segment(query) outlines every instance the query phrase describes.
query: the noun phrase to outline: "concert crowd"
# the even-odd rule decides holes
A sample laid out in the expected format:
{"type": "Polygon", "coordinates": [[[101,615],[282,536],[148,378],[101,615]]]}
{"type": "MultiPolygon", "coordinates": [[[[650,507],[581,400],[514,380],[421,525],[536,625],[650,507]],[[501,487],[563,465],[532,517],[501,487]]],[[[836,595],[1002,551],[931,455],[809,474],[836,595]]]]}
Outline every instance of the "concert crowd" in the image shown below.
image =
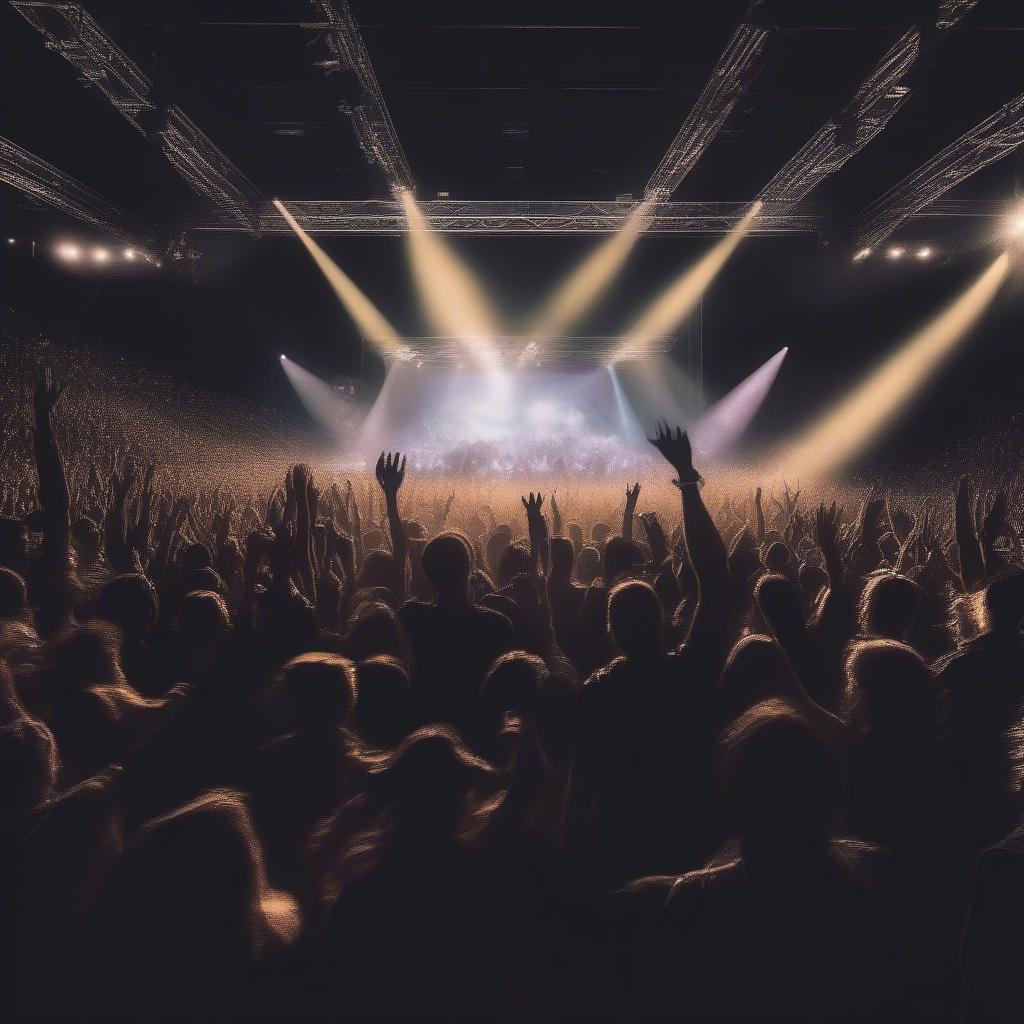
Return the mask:
{"type": "Polygon", "coordinates": [[[44,372],[29,396],[6,391],[0,508],[0,749],[6,1009],[18,1018],[147,1019],[369,1018],[522,1021],[574,1019],[1019,1020],[1024,1004],[1024,844],[1019,787],[1024,603],[1019,497],[964,477],[950,493],[909,505],[879,490],[862,502],[812,499],[798,485],[728,492],[712,503],[684,431],[663,423],[651,440],[675,504],[644,507],[649,485],[602,475],[599,499],[572,503],[556,474],[502,506],[477,474],[440,491],[398,453],[383,452],[371,473],[354,481],[298,461],[266,487],[238,488],[246,464],[176,471],[174,445],[117,446],[97,428],[76,429],[74,391],[44,372]]]}

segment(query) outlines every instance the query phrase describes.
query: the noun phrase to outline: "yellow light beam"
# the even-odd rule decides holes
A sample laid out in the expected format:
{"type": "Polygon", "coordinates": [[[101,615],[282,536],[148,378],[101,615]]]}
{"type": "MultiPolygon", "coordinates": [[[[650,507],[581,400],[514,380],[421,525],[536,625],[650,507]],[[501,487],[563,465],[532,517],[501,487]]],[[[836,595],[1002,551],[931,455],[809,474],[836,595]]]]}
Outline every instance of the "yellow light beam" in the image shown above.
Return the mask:
{"type": "Polygon", "coordinates": [[[351,279],[300,226],[282,203],[275,198],[275,206],[311,255],[333,290],[365,337],[386,354],[398,348],[402,342],[401,337],[383,315],[351,279]]]}
{"type": "Polygon", "coordinates": [[[968,289],[876,368],[857,388],[792,444],[782,455],[781,465],[801,474],[802,478],[814,476],[841,466],[864,448],[885,426],[935,371],[943,359],[969,331],[992,302],[1008,272],[1010,256],[1004,251],[968,289]]]}
{"type": "Polygon", "coordinates": [[[542,342],[560,335],[589,308],[623,265],[650,219],[653,200],[647,199],[637,205],[619,229],[596,248],[576,269],[551,297],[536,318],[528,334],[542,342]]]}
{"type": "Polygon", "coordinates": [[[438,332],[446,336],[469,340],[492,338],[497,334],[496,322],[483,290],[465,264],[431,227],[409,190],[403,189],[398,192],[409,228],[407,235],[412,271],[424,314],[438,332]]]}
{"type": "Polygon", "coordinates": [[[699,262],[684,273],[657,298],[626,333],[612,358],[621,360],[627,353],[634,356],[643,350],[646,339],[664,336],[673,330],[693,308],[745,236],[762,205],[760,201],[755,201],[741,220],[701,258],[699,262]]]}

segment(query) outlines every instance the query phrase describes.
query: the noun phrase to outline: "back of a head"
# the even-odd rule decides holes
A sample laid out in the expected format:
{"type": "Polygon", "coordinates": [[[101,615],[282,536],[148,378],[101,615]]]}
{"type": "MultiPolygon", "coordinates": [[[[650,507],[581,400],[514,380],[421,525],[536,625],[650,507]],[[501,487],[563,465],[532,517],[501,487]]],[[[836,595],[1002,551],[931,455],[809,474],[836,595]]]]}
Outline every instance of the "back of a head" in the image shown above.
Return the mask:
{"type": "Polygon", "coordinates": [[[786,696],[793,688],[792,670],[780,646],[769,636],[751,633],[741,638],[732,648],[721,675],[720,686],[723,702],[731,714],[736,715],[744,712],[766,699],[786,696]]]}
{"type": "Polygon", "coordinates": [[[182,573],[182,588],[186,593],[194,591],[211,591],[226,598],[228,594],[228,589],[223,579],[218,572],[209,566],[203,566],[190,569],[182,573]]]}
{"type": "Polygon", "coordinates": [[[388,655],[404,661],[408,658],[408,646],[400,620],[391,606],[379,600],[366,599],[360,603],[351,617],[344,635],[344,652],[354,661],[358,662],[377,655],[388,655]]]}
{"type": "Polygon", "coordinates": [[[385,769],[384,790],[391,798],[401,825],[412,826],[417,833],[428,833],[443,839],[454,838],[452,831],[463,809],[468,792],[475,786],[491,778],[494,769],[465,746],[455,730],[445,725],[431,725],[415,730],[398,745],[385,769]]]}
{"type": "Polygon", "coordinates": [[[776,541],[769,545],[764,555],[764,566],[769,573],[784,573],[789,564],[791,559],[790,550],[784,542],[776,541]]]}
{"type": "Polygon", "coordinates": [[[985,606],[990,626],[995,630],[1007,632],[1017,630],[1024,619],[1024,572],[1013,572],[990,581],[985,590],[985,606]]]}
{"type": "Polygon", "coordinates": [[[346,724],[350,719],[356,704],[356,672],[354,663],[348,658],[328,652],[308,652],[291,659],[285,664],[278,677],[278,684],[303,725],[329,729],[346,724]]]}
{"type": "Polygon", "coordinates": [[[128,640],[142,639],[155,626],[159,612],[159,603],[155,587],[143,573],[125,573],[117,576],[107,582],[103,587],[98,600],[97,611],[99,616],[117,625],[128,640]]]}
{"type": "Polygon", "coordinates": [[[390,588],[393,584],[393,580],[395,569],[395,561],[391,553],[380,549],[368,550],[359,574],[359,588],[365,590],[377,587],[390,588]]]}
{"type": "Polygon", "coordinates": [[[183,639],[197,646],[202,646],[222,640],[230,632],[231,624],[230,613],[222,596],[214,591],[206,590],[198,590],[187,593],[179,609],[178,622],[179,631],[183,639]]]}
{"type": "Polygon", "coordinates": [[[576,576],[580,583],[589,586],[599,575],[601,567],[601,555],[596,547],[588,545],[580,550],[576,560],[576,576]]]}
{"type": "Polygon", "coordinates": [[[906,636],[913,624],[922,596],[920,587],[912,580],[904,576],[891,573],[884,573],[872,577],[866,585],[861,597],[860,616],[862,630],[867,634],[896,639],[906,636]]]}
{"type": "Polygon", "coordinates": [[[549,548],[551,561],[551,579],[556,582],[565,582],[571,580],[575,558],[575,550],[571,541],[563,537],[555,537],[550,540],[549,548]]]}
{"type": "Polygon", "coordinates": [[[601,522],[597,522],[593,524],[591,531],[591,540],[593,544],[599,548],[605,543],[612,531],[611,527],[607,523],[601,522]]]}
{"type": "Polygon", "coordinates": [[[754,706],[728,726],[721,738],[726,796],[743,849],[761,854],[776,850],[784,855],[821,847],[827,839],[842,802],[843,787],[838,757],[824,737],[793,705],[781,700],[769,700],[754,706]]]}
{"type": "Polygon", "coordinates": [[[637,544],[620,537],[616,536],[610,538],[606,543],[603,554],[603,566],[605,582],[609,585],[622,574],[637,569],[645,563],[645,556],[642,548],[637,544]]]}
{"type": "Polygon", "coordinates": [[[50,659],[58,692],[74,690],[92,686],[121,683],[125,681],[118,653],[123,639],[120,631],[114,624],[98,619],[66,631],[55,639],[51,649],[50,659]]]}
{"type": "Polygon", "coordinates": [[[497,578],[497,583],[500,589],[507,586],[516,575],[531,573],[533,564],[529,545],[522,541],[516,541],[505,548],[501,554],[498,565],[497,578]]]}
{"type": "Polygon", "coordinates": [[[481,705],[490,716],[511,712],[521,716],[536,714],[545,688],[549,680],[549,670],[541,657],[522,651],[512,651],[501,655],[490,667],[482,685],[480,697],[481,705]]]}
{"type": "Polygon", "coordinates": [[[358,663],[356,670],[356,700],[354,718],[355,727],[366,742],[375,746],[394,747],[408,734],[413,718],[411,685],[407,671],[400,661],[390,656],[378,655],[358,663]]]}
{"type": "Polygon", "coordinates": [[[28,610],[28,596],[26,582],[19,573],[11,569],[0,566],[0,619],[16,618],[21,616],[28,610]]]}
{"type": "Polygon", "coordinates": [[[463,536],[454,532],[444,532],[429,541],[422,551],[421,562],[424,574],[440,596],[465,596],[472,566],[471,554],[467,542],[463,536]]]}
{"type": "Polygon", "coordinates": [[[764,620],[776,637],[788,637],[803,630],[805,624],[803,612],[798,596],[792,584],[786,577],[774,573],[761,578],[755,588],[755,600],[764,620]]]}
{"type": "Polygon", "coordinates": [[[512,541],[511,529],[504,524],[497,527],[488,538],[485,547],[485,556],[488,569],[496,576],[501,556],[505,549],[512,541]]]}
{"type": "Polygon", "coordinates": [[[212,568],[212,560],[209,552],[205,546],[197,542],[188,545],[181,556],[180,567],[183,573],[198,569],[207,569],[212,568]]]}
{"type": "Polygon", "coordinates": [[[897,736],[908,736],[911,730],[934,729],[936,718],[936,702],[932,671],[917,652],[906,644],[890,639],[862,641],[854,646],[846,661],[847,685],[845,717],[864,729],[893,731],[897,736]]]}
{"type": "Polygon", "coordinates": [[[261,847],[242,795],[230,790],[214,790],[167,814],[145,823],[116,871],[111,889],[111,912],[119,928],[127,932],[120,941],[140,944],[139,953],[150,956],[156,951],[174,959],[208,955],[227,958],[245,957],[257,938],[252,933],[258,901],[265,886],[261,847]]]}
{"type": "Polygon", "coordinates": [[[608,624],[611,635],[618,647],[627,658],[641,658],[657,656],[664,652],[664,615],[660,600],[652,587],[643,581],[630,580],[615,585],[609,594],[608,609],[608,624]]]}

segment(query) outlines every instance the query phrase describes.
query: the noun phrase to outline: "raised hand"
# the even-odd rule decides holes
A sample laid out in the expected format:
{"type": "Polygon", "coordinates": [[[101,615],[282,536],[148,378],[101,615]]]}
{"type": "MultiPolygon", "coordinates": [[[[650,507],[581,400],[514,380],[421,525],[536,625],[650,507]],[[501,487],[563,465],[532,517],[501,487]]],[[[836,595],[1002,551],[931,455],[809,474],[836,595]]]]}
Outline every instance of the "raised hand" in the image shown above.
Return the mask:
{"type": "Polygon", "coordinates": [[[547,563],[547,526],[541,511],[545,499],[539,492],[535,495],[532,491],[528,498],[524,495],[521,500],[527,514],[528,528],[531,546],[531,552],[535,566],[539,563],[546,567],[547,563]]]}
{"type": "Polygon", "coordinates": [[[677,473],[677,478],[673,482],[680,486],[703,481],[692,465],[692,451],[688,435],[681,427],[676,426],[674,437],[669,423],[665,422],[657,424],[655,437],[647,439],[670,464],[677,473]]]}
{"type": "Polygon", "coordinates": [[[668,543],[662,526],[655,512],[647,512],[640,515],[640,520],[643,524],[652,556],[652,561],[659,566],[668,554],[668,543]]]}
{"type": "Polygon", "coordinates": [[[404,480],[406,463],[406,457],[402,456],[398,452],[392,453],[381,452],[376,465],[376,478],[387,498],[395,497],[404,480]]]}
{"type": "Polygon", "coordinates": [[[843,516],[843,509],[834,501],[827,508],[822,501],[815,513],[813,522],[814,536],[824,558],[826,568],[833,583],[837,582],[834,577],[841,574],[844,567],[840,535],[843,516]]]}
{"type": "Polygon", "coordinates": [[[533,492],[530,492],[529,497],[524,496],[520,499],[527,513],[528,524],[533,522],[536,517],[540,517],[540,511],[543,505],[544,499],[542,495],[538,492],[535,496],[533,492]]]}
{"type": "Polygon", "coordinates": [[[50,369],[48,367],[43,370],[38,379],[33,396],[34,407],[37,415],[48,415],[55,407],[66,385],[53,383],[50,369]]]}

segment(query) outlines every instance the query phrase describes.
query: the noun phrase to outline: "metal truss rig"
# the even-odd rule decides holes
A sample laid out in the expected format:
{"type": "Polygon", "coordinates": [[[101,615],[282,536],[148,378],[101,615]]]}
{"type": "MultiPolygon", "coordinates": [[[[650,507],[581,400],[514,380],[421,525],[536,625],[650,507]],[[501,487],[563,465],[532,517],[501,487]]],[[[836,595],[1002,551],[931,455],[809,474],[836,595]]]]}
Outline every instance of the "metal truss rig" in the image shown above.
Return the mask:
{"type": "Polygon", "coordinates": [[[135,247],[142,253],[152,254],[154,232],[94,191],[50,164],[7,139],[0,137],[0,180],[26,194],[135,247]]]}
{"type": "MultiPolygon", "coordinates": [[[[471,235],[548,235],[603,234],[618,231],[635,208],[636,203],[577,201],[468,201],[430,200],[419,204],[432,229],[441,233],[471,235]]],[[[310,234],[367,235],[403,235],[409,228],[400,203],[390,200],[356,200],[352,201],[289,201],[284,203],[301,227],[310,234]]],[[[751,208],[748,202],[683,202],[655,204],[646,234],[665,235],[720,235],[729,232],[751,208]]],[[[827,229],[824,207],[766,203],[752,222],[749,235],[815,234],[827,229]]],[[[196,216],[183,226],[186,230],[211,231],[237,231],[237,222],[217,211],[196,216]]],[[[285,233],[292,230],[274,206],[268,203],[261,210],[259,230],[264,233],[285,233]]]]}
{"type": "MultiPolygon", "coordinates": [[[[528,371],[538,369],[549,369],[554,365],[594,366],[607,364],[615,352],[619,362],[671,351],[677,339],[671,335],[637,339],[633,352],[621,353],[622,338],[615,336],[560,336],[542,339],[524,335],[507,335],[483,339],[448,337],[405,337],[401,346],[386,353],[384,357],[388,365],[401,364],[416,368],[438,368],[471,369],[481,367],[480,356],[485,350],[489,360],[494,360],[507,371],[528,371]]],[[[364,342],[373,346],[372,339],[363,338],[364,342]]]]}
{"type": "Polygon", "coordinates": [[[339,107],[349,118],[357,140],[368,162],[383,171],[392,187],[413,189],[415,181],[393,124],[360,32],[347,0],[313,0],[315,6],[323,15],[328,25],[324,41],[334,60],[328,70],[346,69],[354,74],[359,86],[360,98],[357,102],[344,101],[339,107]]]}
{"type": "Polygon", "coordinates": [[[228,212],[240,226],[255,231],[263,198],[255,187],[215,144],[174,104],[162,106],[154,102],[152,82],[117,45],[80,3],[12,1],[12,6],[45,38],[47,47],[57,52],[80,72],[82,85],[95,86],[134,127],[148,138],[156,140],[165,157],[192,188],[228,212]]]}

